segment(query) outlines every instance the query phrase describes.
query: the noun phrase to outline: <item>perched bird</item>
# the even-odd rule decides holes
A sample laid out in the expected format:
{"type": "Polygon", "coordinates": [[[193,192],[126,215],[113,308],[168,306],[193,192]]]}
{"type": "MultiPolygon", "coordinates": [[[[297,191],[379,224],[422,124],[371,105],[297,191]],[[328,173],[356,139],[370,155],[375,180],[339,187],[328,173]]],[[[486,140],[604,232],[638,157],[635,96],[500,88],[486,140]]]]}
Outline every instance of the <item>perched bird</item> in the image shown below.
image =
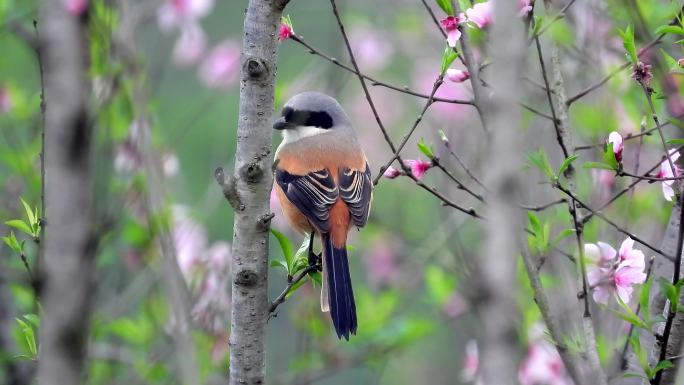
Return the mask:
{"type": "Polygon", "coordinates": [[[318,92],[305,92],[292,97],[285,105],[280,116],[272,127],[283,132],[283,139],[275,154],[275,190],[284,212],[292,227],[304,234],[310,234],[309,253],[309,264],[317,263],[317,258],[322,260],[323,282],[321,294],[321,308],[323,312],[329,311],[338,337],[348,339],[350,334],[355,334],[357,329],[356,308],[349,270],[346,244],[348,232],[352,226],[363,227],[367,222],[372,196],[372,186],[370,170],[352,124],[340,105],[334,98],[318,92]],[[323,259],[313,253],[313,241],[315,234],[321,238],[323,259]]]}

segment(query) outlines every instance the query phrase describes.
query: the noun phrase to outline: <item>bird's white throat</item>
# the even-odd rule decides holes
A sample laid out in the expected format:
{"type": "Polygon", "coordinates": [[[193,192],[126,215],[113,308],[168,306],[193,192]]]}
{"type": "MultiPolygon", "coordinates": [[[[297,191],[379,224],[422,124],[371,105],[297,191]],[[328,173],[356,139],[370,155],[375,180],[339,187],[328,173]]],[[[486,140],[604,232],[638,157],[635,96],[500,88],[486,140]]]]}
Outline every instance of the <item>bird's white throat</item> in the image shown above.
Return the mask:
{"type": "Polygon", "coordinates": [[[304,138],[313,136],[329,132],[329,129],[324,129],[319,127],[311,126],[299,126],[294,129],[289,129],[283,130],[283,140],[282,144],[286,144],[294,142],[304,138]]]}

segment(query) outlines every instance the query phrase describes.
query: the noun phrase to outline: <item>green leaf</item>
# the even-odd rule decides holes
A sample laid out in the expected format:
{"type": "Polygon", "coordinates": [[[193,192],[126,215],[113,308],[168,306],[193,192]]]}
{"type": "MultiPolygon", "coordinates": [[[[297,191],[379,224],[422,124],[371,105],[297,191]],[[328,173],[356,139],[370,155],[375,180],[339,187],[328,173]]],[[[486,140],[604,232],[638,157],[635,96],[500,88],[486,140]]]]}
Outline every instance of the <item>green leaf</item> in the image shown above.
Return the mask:
{"type": "Polygon", "coordinates": [[[285,260],[288,274],[292,275],[291,274],[293,263],[293,259],[294,255],[292,242],[282,233],[274,229],[270,229],[271,233],[275,236],[279,244],[285,260]]]}
{"type": "Polygon", "coordinates": [[[563,230],[555,236],[551,242],[551,245],[554,246],[558,243],[563,239],[571,235],[575,234],[575,230],[573,229],[568,228],[563,230]]]}
{"type": "Polygon", "coordinates": [[[548,158],[543,148],[541,147],[535,152],[529,152],[527,155],[528,161],[534,165],[541,171],[551,180],[556,181],[556,175],[553,170],[548,160],[548,158]]]}
{"type": "Polygon", "coordinates": [[[451,65],[458,56],[458,53],[456,52],[447,44],[445,47],[442,58],[441,65],[441,72],[442,76],[451,65]]]}
{"type": "Polygon", "coordinates": [[[617,170],[619,167],[619,163],[616,158],[613,149],[612,145],[607,145],[604,147],[603,158],[604,162],[612,168],[612,169],[617,170]]]}
{"type": "Polygon", "coordinates": [[[637,64],[638,60],[634,38],[634,32],[632,26],[628,25],[624,31],[619,31],[620,34],[623,40],[623,45],[629,57],[632,64],[637,64]]]}
{"type": "Polygon", "coordinates": [[[653,370],[653,374],[655,374],[662,370],[669,369],[674,367],[674,365],[671,361],[667,360],[663,360],[658,363],[653,370]]]}
{"type": "Polygon", "coordinates": [[[684,30],[681,26],[667,25],[662,25],[655,30],[655,34],[657,35],[664,34],[669,34],[684,35],[684,30]]]}
{"type": "Polygon", "coordinates": [[[422,137],[418,143],[418,149],[429,159],[433,159],[434,157],[434,147],[431,145],[427,145],[422,137]]]}
{"type": "Polygon", "coordinates": [[[273,259],[272,261],[271,259],[270,266],[273,267],[282,267],[286,272],[288,271],[288,267],[286,262],[282,259],[273,259]]]}
{"type": "Polygon", "coordinates": [[[560,167],[558,171],[557,176],[559,178],[571,164],[571,163],[579,157],[578,155],[572,155],[564,160],[560,167]]]}
{"type": "Polygon", "coordinates": [[[543,22],[543,17],[541,16],[534,16],[533,20],[534,20],[533,26],[533,30],[531,32],[531,37],[533,38],[539,35],[543,22]]]}
{"type": "Polygon", "coordinates": [[[11,249],[20,254],[23,254],[23,242],[19,243],[14,234],[11,230],[10,235],[5,237],[2,237],[3,240],[8,246],[11,249]]]}
{"type": "Polygon", "coordinates": [[[639,299],[639,304],[642,311],[641,313],[644,315],[646,322],[650,324],[651,319],[649,321],[650,313],[650,295],[653,279],[649,278],[641,287],[639,299]]]}
{"type": "Polygon", "coordinates": [[[677,61],[664,50],[662,49],[660,50],[668,66],[668,69],[671,71],[680,69],[680,67],[677,61]]]}
{"type": "Polygon", "coordinates": [[[307,276],[300,280],[291,287],[286,296],[286,298],[288,298],[295,293],[297,289],[298,289],[306,283],[310,281],[310,278],[307,276]]]}
{"type": "Polygon", "coordinates": [[[603,307],[621,319],[639,328],[648,330],[649,326],[644,321],[631,311],[627,305],[625,305],[618,297],[618,301],[624,310],[625,306],[627,311],[624,313],[609,307],[603,307]]]}
{"type": "Polygon", "coordinates": [[[35,359],[37,355],[37,347],[35,337],[35,333],[33,327],[29,324],[18,318],[16,318],[16,322],[20,325],[20,329],[25,340],[30,353],[31,354],[30,358],[35,359]]]}
{"type": "Polygon", "coordinates": [[[425,271],[425,283],[430,297],[438,303],[442,304],[446,302],[453,293],[456,287],[456,281],[455,277],[448,275],[440,268],[431,264],[425,271]]]}
{"type": "Polygon", "coordinates": [[[667,144],[678,145],[684,145],[684,139],[680,138],[676,138],[678,139],[671,139],[667,140],[667,144]]]}
{"type": "Polygon", "coordinates": [[[670,302],[671,310],[675,313],[677,310],[681,288],[681,285],[674,285],[661,276],[658,280],[658,283],[663,294],[670,302]]]}
{"type": "Polygon", "coordinates": [[[27,217],[29,220],[29,224],[33,225],[34,224],[38,223],[37,212],[35,214],[33,211],[27,203],[23,198],[19,198],[21,202],[24,207],[27,217]]]}
{"type": "Polygon", "coordinates": [[[590,169],[598,169],[615,170],[614,168],[607,164],[599,162],[586,162],[583,164],[583,168],[590,169]]]}
{"type": "Polygon", "coordinates": [[[13,219],[15,220],[10,220],[5,222],[5,224],[16,229],[21,231],[29,235],[33,235],[33,231],[31,229],[28,224],[26,224],[23,220],[17,219],[13,219]]]}
{"type": "Polygon", "coordinates": [[[454,13],[451,2],[450,0],[436,0],[437,5],[448,15],[453,15],[454,13]]]}

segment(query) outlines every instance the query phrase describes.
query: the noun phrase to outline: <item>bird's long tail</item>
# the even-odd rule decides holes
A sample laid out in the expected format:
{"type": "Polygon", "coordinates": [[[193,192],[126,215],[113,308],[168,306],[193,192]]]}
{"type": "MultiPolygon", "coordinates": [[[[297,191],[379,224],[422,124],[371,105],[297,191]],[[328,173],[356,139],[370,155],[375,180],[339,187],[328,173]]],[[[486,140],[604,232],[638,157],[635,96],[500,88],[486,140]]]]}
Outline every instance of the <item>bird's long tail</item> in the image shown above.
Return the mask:
{"type": "Polygon", "coordinates": [[[356,334],[357,326],[356,308],[349,270],[348,263],[348,259],[346,247],[336,248],[333,244],[331,236],[325,233],[322,237],[324,259],[325,257],[324,269],[327,276],[327,286],[329,307],[332,320],[339,339],[343,337],[348,340],[350,334],[356,334]]]}

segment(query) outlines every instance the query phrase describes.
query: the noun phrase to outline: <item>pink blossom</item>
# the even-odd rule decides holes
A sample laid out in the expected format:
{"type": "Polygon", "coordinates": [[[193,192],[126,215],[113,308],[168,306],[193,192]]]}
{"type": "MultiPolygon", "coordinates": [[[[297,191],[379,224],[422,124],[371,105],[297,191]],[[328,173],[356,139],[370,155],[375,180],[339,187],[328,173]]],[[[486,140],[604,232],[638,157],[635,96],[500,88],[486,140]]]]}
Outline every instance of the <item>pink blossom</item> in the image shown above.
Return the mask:
{"type": "Polygon", "coordinates": [[[476,4],[471,8],[465,11],[469,22],[472,22],[480,28],[485,28],[492,23],[493,19],[493,7],[491,1],[487,1],[485,2],[476,4]]]}
{"type": "Polygon", "coordinates": [[[421,180],[424,176],[427,170],[428,170],[432,167],[432,163],[424,161],[421,159],[408,159],[404,161],[404,164],[410,168],[413,175],[416,179],[421,180]]]}
{"type": "MultiPolygon", "coordinates": [[[[471,116],[474,117],[473,111],[466,105],[450,103],[434,103],[428,112],[428,116],[438,120],[442,124],[449,126],[455,121],[467,119],[471,116]]],[[[413,85],[416,90],[423,93],[429,94],[433,87],[435,79],[439,76],[439,69],[435,70],[434,65],[429,64],[418,64],[413,74],[413,85]]],[[[446,82],[435,92],[435,97],[447,99],[470,99],[471,97],[467,82],[461,83],[446,82]]],[[[389,114],[391,116],[397,114],[389,114]]]]}
{"type": "Polygon", "coordinates": [[[451,68],[446,70],[446,78],[455,83],[460,83],[470,78],[470,73],[466,70],[464,70],[454,69],[451,68]]]}
{"type": "Polygon", "coordinates": [[[624,147],[624,141],[622,135],[615,131],[614,131],[609,134],[608,139],[608,144],[612,146],[613,152],[618,163],[622,161],[622,154],[624,147]]]}
{"type": "Polygon", "coordinates": [[[459,17],[453,16],[449,16],[439,22],[445,30],[447,37],[447,42],[450,47],[455,47],[457,41],[461,38],[461,33],[459,29],[459,25],[462,21],[459,17]]]}
{"type": "Polygon", "coordinates": [[[87,10],[89,6],[89,0],[64,0],[64,5],[67,12],[76,17],[83,15],[87,10]]]}
{"type": "Polygon", "coordinates": [[[240,68],[240,45],[231,40],[226,40],[213,48],[209,54],[202,63],[199,69],[199,77],[206,86],[218,88],[229,88],[238,80],[240,68]]]}
{"type": "Polygon", "coordinates": [[[132,144],[130,140],[126,140],[116,148],[114,159],[114,170],[121,174],[130,174],[138,170],[142,163],[141,155],[138,151],[137,147],[132,144]]]}
{"type": "Polygon", "coordinates": [[[294,35],[294,32],[292,26],[285,21],[287,20],[283,18],[283,20],[280,25],[279,28],[278,38],[280,42],[281,42],[290,38],[294,35]]]}
{"type": "Polygon", "coordinates": [[[180,27],[188,23],[193,23],[208,15],[214,7],[214,0],[168,0],[158,9],[157,16],[158,24],[161,30],[167,32],[180,27]]]}
{"type": "Polygon", "coordinates": [[[402,175],[402,172],[392,166],[388,166],[388,168],[384,171],[383,176],[386,178],[390,179],[394,179],[399,176],[402,175]]]}
{"type": "Polygon", "coordinates": [[[519,0],[520,9],[519,14],[520,17],[526,17],[533,9],[533,4],[532,0],[519,0]]]}
{"type": "Polygon", "coordinates": [[[640,61],[633,66],[632,78],[638,82],[645,85],[649,84],[653,76],[651,68],[653,67],[649,64],[646,64],[640,61]]]}
{"type": "Polygon", "coordinates": [[[571,379],[567,376],[563,362],[555,346],[543,339],[536,340],[529,346],[527,356],[522,363],[518,373],[518,379],[521,385],[569,385],[573,383],[571,379]]]}
{"type": "MultiPolygon", "coordinates": [[[[656,176],[658,178],[675,178],[681,176],[682,172],[681,168],[674,163],[678,160],[680,156],[679,152],[675,149],[671,149],[669,152],[669,156],[671,160],[674,165],[674,174],[668,159],[663,160],[660,165],[660,169],[656,176]]],[[[662,188],[663,194],[666,200],[671,201],[674,196],[674,191],[672,187],[674,180],[666,180],[662,182],[662,188]]]]}
{"type": "Polygon", "coordinates": [[[627,303],[631,298],[634,284],[641,284],[646,280],[645,267],[645,258],[643,252],[633,248],[634,240],[627,238],[622,243],[618,253],[609,245],[598,241],[598,245],[590,244],[584,244],[585,256],[590,264],[587,267],[587,281],[594,288],[593,297],[597,303],[607,304],[611,294],[617,294],[621,301],[627,303]]]}
{"type": "Polygon", "coordinates": [[[8,88],[1,86],[0,87],[0,113],[6,113],[10,112],[13,106],[13,104],[8,88]]]}
{"type": "Polygon", "coordinates": [[[471,382],[475,380],[478,374],[479,364],[479,353],[478,348],[477,341],[471,340],[466,343],[465,355],[461,377],[462,381],[467,382],[471,382]]]}
{"type": "Polygon", "coordinates": [[[181,32],[174,46],[172,55],[175,63],[185,67],[193,65],[200,59],[206,48],[207,44],[206,35],[198,23],[192,22],[181,27],[181,32]]]}

